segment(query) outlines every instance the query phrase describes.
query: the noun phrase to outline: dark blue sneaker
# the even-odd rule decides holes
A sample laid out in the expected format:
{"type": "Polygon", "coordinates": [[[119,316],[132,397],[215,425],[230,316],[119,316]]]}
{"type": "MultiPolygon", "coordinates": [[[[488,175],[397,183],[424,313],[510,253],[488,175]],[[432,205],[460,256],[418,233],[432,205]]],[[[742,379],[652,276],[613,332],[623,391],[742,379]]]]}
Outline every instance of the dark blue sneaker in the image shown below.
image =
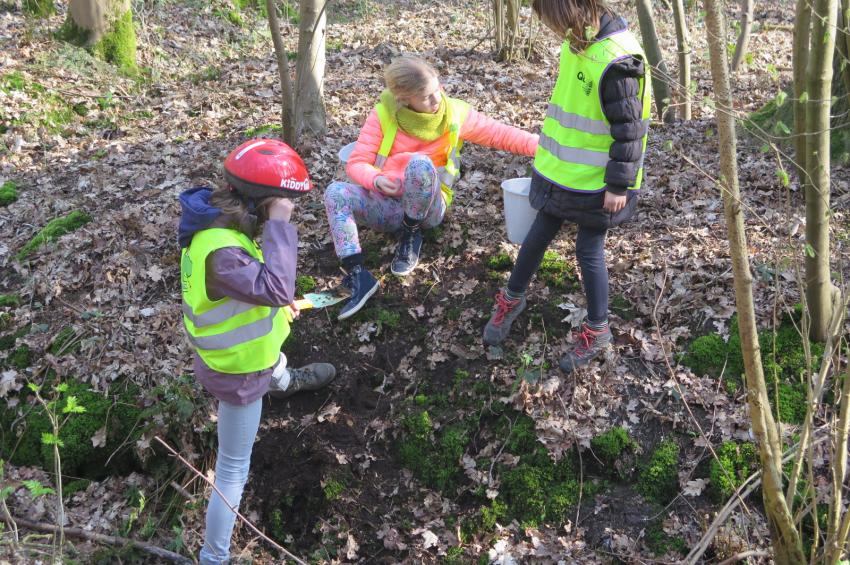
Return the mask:
{"type": "Polygon", "coordinates": [[[412,272],[417,265],[422,244],[422,235],[420,229],[411,229],[403,227],[395,255],[391,265],[391,273],[398,276],[405,276],[412,272]]]}
{"type": "Polygon", "coordinates": [[[355,265],[343,280],[343,285],[352,292],[349,300],[343,307],[338,317],[339,321],[345,319],[353,315],[361,309],[369,298],[376,292],[379,286],[377,280],[364,268],[360,265],[355,265]]]}

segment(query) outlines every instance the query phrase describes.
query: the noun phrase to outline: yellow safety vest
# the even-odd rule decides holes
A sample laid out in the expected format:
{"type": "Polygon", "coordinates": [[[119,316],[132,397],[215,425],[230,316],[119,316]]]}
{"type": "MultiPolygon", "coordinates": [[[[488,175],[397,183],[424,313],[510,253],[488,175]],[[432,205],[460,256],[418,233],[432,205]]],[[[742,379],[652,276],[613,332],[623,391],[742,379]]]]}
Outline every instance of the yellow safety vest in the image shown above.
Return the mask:
{"type": "MultiPolygon", "coordinates": [[[[606,188],[605,173],[609,160],[609,151],[613,141],[610,124],[603,112],[600,85],[604,73],[613,62],[627,56],[636,56],[646,60],[642,47],[631,31],[625,30],[594,43],[582,52],[574,54],[567,41],[562,46],[559,75],[549,104],[533,166],[538,173],[549,180],[566,188],[579,191],[598,192],[606,188]]],[[[642,147],[644,156],[651,113],[650,72],[647,64],[645,77],[639,79],[643,128],[642,147]]],[[[643,174],[643,159],[641,159],[635,183],[630,189],[638,190],[641,186],[643,174]]]]}
{"type": "MultiPolygon", "coordinates": [[[[448,120],[449,136],[449,143],[447,149],[447,158],[445,166],[437,167],[437,174],[441,184],[441,189],[445,197],[447,207],[451,204],[453,197],[452,187],[459,176],[460,168],[460,151],[464,142],[460,139],[461,128],[469,113],[470,107],[468,103],[454,98],[446,97],[447,103],[446,108],[448,120]]],[[[398,124],[394,114],[381,102],[375,108],[381,126],[383,137],[375,162],[376,168],[382,168],[390,153],[398,130],[398,124]]]]}
{"type": "Polygon", "coordinates": [[[290,331],[288,319],[283,308],[261,306],[244,302],[227,297],[213,301],[207,296],[206,283],[206,259],[212,252],[225,247],[241,247],[258,261],[263,262],[262,252],[255,242],[241,232],[232,229],[212,228],[197,232],[193,237],[190,245],[182,250],[181,263],[181,279],[183,320],[190,341],[204,362],[212,369],[220,373],[239,374],[258,371],[270,368],[278,362],[281,347],[290,331]]]}

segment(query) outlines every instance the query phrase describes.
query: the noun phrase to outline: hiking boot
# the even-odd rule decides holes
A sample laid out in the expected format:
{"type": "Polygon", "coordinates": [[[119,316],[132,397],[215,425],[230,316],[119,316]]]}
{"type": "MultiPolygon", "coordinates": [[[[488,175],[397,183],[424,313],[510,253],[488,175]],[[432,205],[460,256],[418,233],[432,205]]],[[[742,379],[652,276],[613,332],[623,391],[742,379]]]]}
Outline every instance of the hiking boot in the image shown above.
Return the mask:
{"type": "Polygon", "coordinates": [[[397,276],[405,276],[412,272],[417,265],[419,260],[419,256],[423,240],[421,230],[417,227],[412,229],[404,225],[402,229],[395,255],[391,265],[391,273],[397,276]]]}
{"type": "Polygon", "coordinates": [[[333,380],[336,374],[335,368],[332,364],[326,363],[312,363],[300,368],[288,369],[290,379],[287,388],[283,390],[270,390],[269,395],[274,398],[279,399],[287,398],[299,392],[317,390],[325,386],[333,380]]]}
{"type": "Polygon", "coordinates": [[[603,351],[612,341],[612,335],[610,329],[607,325],[601,330],[595,330],[589,327],[587,323],[583,323],[580,331],[573,333],[576,338],[575,348],[571,351],[560,360],[559,365],[562,371],[568,374],[573,372],[578,368],[586,365],[603,351]]]}
{"type": "Polygon", "coordinates": [[[511,325],[517,317],[526,307],[526,298],[524,295],[519,298],[513,299],[508,298],[504,289],[500,289],[495,298],[495,302],[494,311],[484,329],[483,340],[485,344],[494,346],[499,344],[506,339],[510,331],[511,325]]]}
{"type": "Polygon", "coordinates": [[[373,275],[360,265],[356,265],[347,274],[343,280],[343,285],[352,292],[349,300],[343,307],[338,316],[339,321],[345,319],[353,315],[361,309],[369,298],[378,290],[378,282],[373,275]]]}

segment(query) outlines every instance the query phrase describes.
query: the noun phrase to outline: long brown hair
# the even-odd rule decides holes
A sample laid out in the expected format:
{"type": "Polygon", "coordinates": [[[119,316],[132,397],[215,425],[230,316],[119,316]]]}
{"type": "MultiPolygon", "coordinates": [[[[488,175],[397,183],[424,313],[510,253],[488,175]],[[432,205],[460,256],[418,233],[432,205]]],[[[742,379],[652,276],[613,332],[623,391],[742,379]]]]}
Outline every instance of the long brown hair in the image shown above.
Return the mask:
{"type": "Polygon", "coordinates": [[[603,0],[533,0],[532,7],[542,22],[561,38],[569,42],[571,49],[577,53],[583,51],[592,41],[598,31],[599,22],[603,14],[611,12],[603,0]]]}
{"type": "Polygon", "coordinates": [[[222,214],[216,222],[219,227],[226,227],[240,231],[252,239],[261,231],[263,224],[268,217],[267,209],[274,197],[267,197],[257,202],[254,211],[250,210],[247,203],[226,183],[222,183],[214,191],[210,198],[210,204],[222,210],[222,214]]]}

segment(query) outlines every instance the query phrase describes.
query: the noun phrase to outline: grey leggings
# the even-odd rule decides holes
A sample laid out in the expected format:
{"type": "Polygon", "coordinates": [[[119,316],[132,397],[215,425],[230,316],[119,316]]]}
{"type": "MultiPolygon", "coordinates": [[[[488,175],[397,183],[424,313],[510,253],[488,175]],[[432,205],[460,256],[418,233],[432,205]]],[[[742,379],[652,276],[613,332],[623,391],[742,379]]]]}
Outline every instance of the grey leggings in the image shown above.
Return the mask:
{"type": "MultiPolygon", "coordinates": [[[[608,274],[604,252],[604,246],[607,229],[602,229],[579,226],[575,243],[575,252],[581,271],[586,297],[589,323],[607,321],[608,309],[608,274]]],[[[564,220],[543,211],[539,211],[521,248],[517,260],[507,285],[508,290],[515,293],[523,293],[540,264],[546,250],[561,228],[564,220]]]]}

